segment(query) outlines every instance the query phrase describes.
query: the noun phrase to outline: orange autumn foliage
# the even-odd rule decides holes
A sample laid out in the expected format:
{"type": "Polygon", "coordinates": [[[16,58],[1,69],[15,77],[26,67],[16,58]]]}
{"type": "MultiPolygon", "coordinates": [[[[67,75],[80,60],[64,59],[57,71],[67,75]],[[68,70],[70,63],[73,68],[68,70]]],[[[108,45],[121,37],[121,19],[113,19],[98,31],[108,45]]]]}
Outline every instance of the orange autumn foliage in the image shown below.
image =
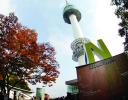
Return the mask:
{"type": "Polygon", "coordinates": [[[51,85],[53,81],[54,83],[57,77],[58,79],[59,73],[58,69],[59,65],[57,61],[56,62],[55,53],[56,55],[55,50],[49,43],[40,43],[42,44],[37,43],[37,33],[33,30],[23,26],[18,22],[18,18],[12,13],[10,13],[9,16],[0,15],[0,76],[1,74],[4,79],[7,72],[10,75],[16,75],[19,79],[26,80],[33,84],[35,84],[38,82],[43,82],[43,83],[51,85]]]}

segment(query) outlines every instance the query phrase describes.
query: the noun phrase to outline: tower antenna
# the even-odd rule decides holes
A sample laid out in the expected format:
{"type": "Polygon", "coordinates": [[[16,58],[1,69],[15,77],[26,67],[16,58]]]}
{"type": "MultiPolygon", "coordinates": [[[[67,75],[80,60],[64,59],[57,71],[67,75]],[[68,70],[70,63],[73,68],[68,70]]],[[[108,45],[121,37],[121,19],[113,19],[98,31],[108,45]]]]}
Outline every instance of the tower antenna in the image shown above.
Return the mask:
{"type": "Polygon", "coordinates": [[[68,1],[66,0],[65,0],[66,4],[67,5],[68,5],[68,1]]]}

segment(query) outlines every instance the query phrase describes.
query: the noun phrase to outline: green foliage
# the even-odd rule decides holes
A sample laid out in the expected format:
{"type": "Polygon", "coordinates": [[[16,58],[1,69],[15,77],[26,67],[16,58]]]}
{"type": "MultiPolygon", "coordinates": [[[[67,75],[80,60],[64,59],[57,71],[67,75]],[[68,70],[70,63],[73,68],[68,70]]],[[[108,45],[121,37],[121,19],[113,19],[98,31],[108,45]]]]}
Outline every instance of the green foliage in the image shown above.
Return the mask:
{"type": "Polygon", "coordinates": [[[128,52],[128,0],[112,0],[112,4],[117,6],[115,13],[117,16],[117,17],[121,19],[121,22],[119,24],[120,27],[119,32],[120,36],[125,38],[124,47],[125,51],[128,52]]]}
{"type": "Polygon", "coordinates": [[[26,80],[21,80],[21,81],[15,76],[10,76],[9,81],[9,85],[14,86],[14,85],[17,81],[17,85],[16,83],[15,87],[27,90],[31,90],[29,87],[27,82],[24,81],[26,80]]]}

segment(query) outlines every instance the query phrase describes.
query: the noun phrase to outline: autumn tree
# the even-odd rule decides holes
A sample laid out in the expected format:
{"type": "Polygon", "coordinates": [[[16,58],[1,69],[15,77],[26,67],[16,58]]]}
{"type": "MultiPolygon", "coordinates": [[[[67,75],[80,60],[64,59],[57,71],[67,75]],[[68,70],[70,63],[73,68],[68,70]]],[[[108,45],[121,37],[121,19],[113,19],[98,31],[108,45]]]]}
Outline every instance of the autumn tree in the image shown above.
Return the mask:
{"type": "Polygon", "coordinates": [[[48,84],[50,87],[55,81],[59,74],[58,67],[59,67],[58,63],[55,58],[55,49],[48,43],[40,43],[42,44],[37,43],[37,33],[33,30],[21,25],[18,21],[18,18],[12,13],[10,13],[9,16],[0,15],[0,82],[0,90],[3,95],[8,95],[9,97],[9,93],[12,88],[9,86],[11,81],[10,82],[10,78],[11,76],[15,76],[19,79],[13,84],[13,88],[17,84],[22,81],[27,81],[33,84],[35,84],[38,82],[42,83],[43,84],[48,84]]]}
{"type": "Polygon", "coordinates": [[[124,47],[126,53],[128,53],[128,0],[112,0],[112,4],[115,5],[116,5],[117,8],[116,9],[115,13],[117,16],[117,17],[121,19],[121,22],[119,23],[120,29],[119,30],[120,36],[125,38],[124,47]]]}

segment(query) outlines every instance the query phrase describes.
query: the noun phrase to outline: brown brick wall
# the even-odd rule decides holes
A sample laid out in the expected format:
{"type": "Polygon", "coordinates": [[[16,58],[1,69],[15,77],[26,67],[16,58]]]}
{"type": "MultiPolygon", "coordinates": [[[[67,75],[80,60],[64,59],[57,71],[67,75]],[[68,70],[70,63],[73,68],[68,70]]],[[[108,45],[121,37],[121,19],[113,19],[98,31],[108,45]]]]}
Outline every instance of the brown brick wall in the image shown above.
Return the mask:
{"type": "Polygon", "coordinates": [[[122,54],[118,55],[108,59],[96,62],[95,63],[82,66],[77,67],[78,86],[79,88],[80,93],[79,96],[79,100],[125,100],[124,98],[127,98],[126,100],[128,100],[128,98],[126,96],[128,95],[128,77],[127,73],[128,69],[128,59],[126,55],[122,54]]]}

